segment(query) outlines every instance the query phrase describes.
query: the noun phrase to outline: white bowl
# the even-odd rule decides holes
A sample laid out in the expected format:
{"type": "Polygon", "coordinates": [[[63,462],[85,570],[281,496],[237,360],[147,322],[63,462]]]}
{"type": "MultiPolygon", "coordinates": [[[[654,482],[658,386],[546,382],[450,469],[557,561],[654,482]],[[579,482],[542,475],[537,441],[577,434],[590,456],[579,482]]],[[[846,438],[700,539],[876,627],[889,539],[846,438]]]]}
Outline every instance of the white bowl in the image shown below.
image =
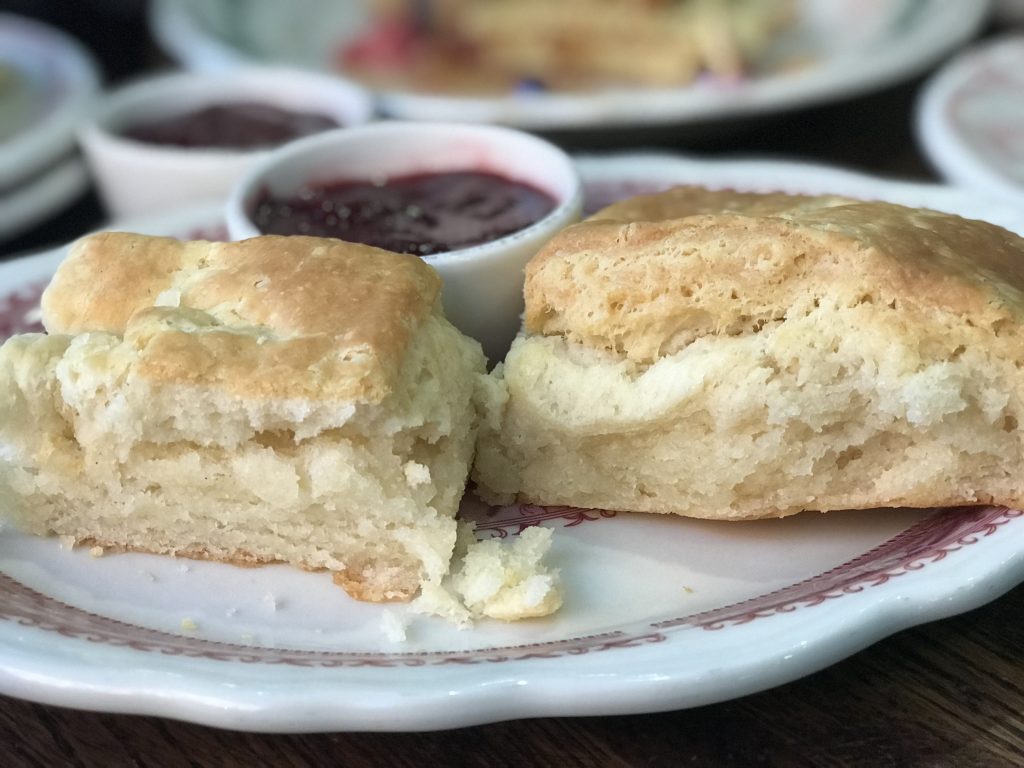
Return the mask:
{"type": "Polygon", "coordinates": [[[331,131],[284,145],[250,170],[233,190],[226,212],[229,235],[237,240],[262,234],[249,217],[257,195],[264,189],[275,195],[292,195],[307,184],[453,171],[482,170],[531,185],[553,196],[557,206],[546,216],[525,229],[480,245],[422,257],[444,278],[443,301],[447,317],[465,333],[479,340],[491,361],[501,360],[519,329],[523,307],[523,267],[554,234],[579,218],[582,204],[581,184],[573,161],[557,147],[534,136],[511,129],[481,125],[385,122],[346,131],[331,131]]]}
{"type": "Polygon", "coordinates": [[[217,148],[185,148],[141,142],[122,136],[121,132],[134,125],[156,121],[215,104],[254,102],[287,110],[317,112],[332,118],[345,127],[367,122],[372,116],[372,99],[364,89],[338,77],[288,69],[255,68],[217,75],[184,73],[146,77],[109,94],[98,103],[92,118],[81,127],[78,138],[105,205],[112,216],[119,217],[155,212],[205,199],[224,201],[238,177],[255,162],[265,157],[272,150],[236,150],[217,148]]]}

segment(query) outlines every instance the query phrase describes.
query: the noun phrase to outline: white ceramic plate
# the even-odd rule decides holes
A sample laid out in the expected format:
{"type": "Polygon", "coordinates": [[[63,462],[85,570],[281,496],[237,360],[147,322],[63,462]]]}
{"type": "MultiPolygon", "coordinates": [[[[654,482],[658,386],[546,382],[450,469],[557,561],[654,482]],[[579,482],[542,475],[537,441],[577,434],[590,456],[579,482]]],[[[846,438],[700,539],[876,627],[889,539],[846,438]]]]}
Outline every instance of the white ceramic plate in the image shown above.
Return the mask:
{"type": "Polygon", "coordinates": [[[6,194],[0,196],[0,240],[13,237],[41,222],[63,209],[85,193],[89,185],[89,176],[83,161],[76,156],[71,156],[47,170],[18,185],[6,194]]]}
{"type": "MultiPolygon", "coordinates": [[[[567,602],[556,617],[510,625],[487,621],[462,632],[436,618],[405,616],[403,607],[358,604],[332,585],[329,577],[280,566],[251,569],[134,554],[92,558],[87,551],[62,549],[58,542],[0,532],[0,692],[65,706],[169,716],[225,727],[265,731],[402,730],[454,727],[518,717],[631,713],[700,705],[764,689],[815,671],[899,629],[976,607],[1024,580],[1024,514],[994,507],[953,510],[878,510],[730,524],[559,508],[514,507],[491,510],[467,502],[464,512],[478,521],[480,536],[512,536],[529,524],[557,528],[552,559],[565,575],[567,602]],[[386,616],[409,623],[406,643],[389,642],[382,625],[386,616]]],[[[617,197],[678,183],[809,192],[829,191],[983,215],[1024,233],[1024,213],[943,187],[892,183],[828,169],[777,163],[701,163],[655,155],[580,160],[593,208],[617,197]]],[[[61,250],[0,266],[0,335],[23,330],[38,321],[37,294],[63,254],[61,250]]],[[[160,234],[217,235],[220,212],[209,208],[124,226],[160,234]]]]}
{"type": "MultiPolygon", "coordinates": [[[[537,129],[603,128],[616,126],[696,123],[756,114],[836,100],[874,90],[915,75],[975,33],[989,10],[986,0],[798,0],[801,23],[781,45],[788,52],[816,62],[800,70],[759,77],[726,86],[712,81],[677,89],[619,90],[577,95],[550,92],[487,98],[462,98],[396,91],[380,93],[381,110],[389,116],[407,119],[495,122],[537,129]]],[[[153,5],[152,23],[155,35],[169,53],[190,69],[216,69],[240,64],[255,54],[242,52],[243,41],[235,47],[205,31],[180,2],[161,0],[153,5]]],[[[331,49],[318,52],[304,37],[284,32],[272,54],[268,43],[261,46],[266,54],[309,66],[329,66],[331,49]]],[[[240,22],[253,40],[272,37],[248,11],[240,22]]],[[[269,3],[264,26],[278,28],[282,23],[269,3]]]]}
{"type": "Polygon", "coordinates": [[[10,14],[0,14],[0,66],[3,82],[0,86],[0,194],[9,194],[15,184],[25,180],[72,150],[74,143],[74,130],[99,89],[99,74],[91,55],[72,38],[44,24],[10,14]]]}
{"type": "Polygon", "coordinates": [[[942,69],[928,82],[918,102],[917,129],[920,140],[931,162],[952,182],[1024,204],[1024,36],[1016,35],[975,47],[960,55],[942,69]]]}

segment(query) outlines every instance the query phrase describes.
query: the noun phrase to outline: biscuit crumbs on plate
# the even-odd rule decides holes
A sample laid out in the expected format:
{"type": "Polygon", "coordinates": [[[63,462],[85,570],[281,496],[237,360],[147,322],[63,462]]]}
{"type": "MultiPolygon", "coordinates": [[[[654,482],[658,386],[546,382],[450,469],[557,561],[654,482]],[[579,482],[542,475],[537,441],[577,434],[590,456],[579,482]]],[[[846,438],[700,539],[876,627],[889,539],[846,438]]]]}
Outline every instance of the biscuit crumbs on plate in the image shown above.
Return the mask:
{"type": "Polygon", "coordinates": [[[463,627],[469,626],[474,619],[491,618],[507,621],[546,616],[558,610],[563,605],[558,570],[547,566],[544,561],[551,546],[552,531],[548,528],[530,527],[512,539],[473,541],[471,528],[467,525],[460,530],[463,539],[449,578],[442,583],[425,585],[421,594],[410,607],[416,612],[441,616],[463,627]]]}
{"type": "Polygon", "coordinates": [[[409,616],[399,615],[394,609],[385,609],[381,612],[380,627],[386,639],[392,643],[401,643],[407,641],[407,633],[409,621],[409,616]]]}

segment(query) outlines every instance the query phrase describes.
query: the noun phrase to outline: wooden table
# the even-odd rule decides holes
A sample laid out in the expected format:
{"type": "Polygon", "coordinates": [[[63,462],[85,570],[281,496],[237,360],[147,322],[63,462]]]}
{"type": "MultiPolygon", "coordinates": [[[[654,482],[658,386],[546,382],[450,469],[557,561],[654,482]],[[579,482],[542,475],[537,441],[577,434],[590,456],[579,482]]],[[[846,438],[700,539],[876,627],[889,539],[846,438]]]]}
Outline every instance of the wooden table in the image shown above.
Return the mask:
{"type": "MultiPolygon", "coordinates": [[[[902,632],[826,670],[777,689],[694,710],[620,717],[525,720],[436,733],[275,736],[235,733],[161,719],[73,711],[0,697],[0,764],[7,766],[176,766],[289,765],[402,766],[406,765],[705,766],[1024,766],[1024,587],[1019,587],[988,605],[965,615],[902,632]]],[[[637,133],[627,137],[557,137],[572,147],[594,149],[644,144],[709,156],[739,154],[805,159],[902,178],[929,179],[934,177],[914,144],[909,126],[918,81],[870,97],[751,123],[701,139],[673,132],[637,133]]],[[[91,196],[54,221],[0,247],[0,255],[10,255],[64,240],[99,223],[101,212],[91,196]]]]}

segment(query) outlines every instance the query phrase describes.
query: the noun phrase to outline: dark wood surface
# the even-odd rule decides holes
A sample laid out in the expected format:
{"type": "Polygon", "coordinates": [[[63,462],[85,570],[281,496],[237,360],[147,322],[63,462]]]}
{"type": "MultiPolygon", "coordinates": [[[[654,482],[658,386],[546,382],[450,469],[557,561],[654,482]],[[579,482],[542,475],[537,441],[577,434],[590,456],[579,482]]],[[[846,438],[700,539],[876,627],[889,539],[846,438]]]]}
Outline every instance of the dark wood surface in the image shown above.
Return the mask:
{"type": "MultiPolygon", "coordinates": [[[[435,733],[383,734],[256,735],[230,732],[157,718],[80,712],[0,697],[0,766],[221,766],[282,765],[411,766],[415,765],[670,766],[1024,766],[1024,587],[1020,587],[971,613],[905,631],[823,671],[781,687],[725,703],[677,712],[614,717],[524,720],[435,733]]],[[[934,179],[914,142],[911,129],[913,106],[918,81],[837,105],[713,129],[701,137],[690,131],[637,132],[626,136],[555,136],[570,148],[594,150],[653,145],[703,156],[757,155],[822,162],[899,178],[934,179]]],[[[100,223],[102,212],[91,194],[52,221],[0,246],[0,258],[63,241],[100,223]]],[[[99,18],[136,42],[145,37],[131,0],[117,3],[114,16],[98,1],[81,3],[98,15],[73,19],[80,24],[99,18]]],[[[152,48],[138,44],[137,60],[125,62],[124,51],[102,57],[112,79],[153,61],[152,48]]],[[[56,3],[21,2],[19,10],[60,18],[56,3]]],[[[93,39],[114,35],[108,28],[93,39]]]]}

